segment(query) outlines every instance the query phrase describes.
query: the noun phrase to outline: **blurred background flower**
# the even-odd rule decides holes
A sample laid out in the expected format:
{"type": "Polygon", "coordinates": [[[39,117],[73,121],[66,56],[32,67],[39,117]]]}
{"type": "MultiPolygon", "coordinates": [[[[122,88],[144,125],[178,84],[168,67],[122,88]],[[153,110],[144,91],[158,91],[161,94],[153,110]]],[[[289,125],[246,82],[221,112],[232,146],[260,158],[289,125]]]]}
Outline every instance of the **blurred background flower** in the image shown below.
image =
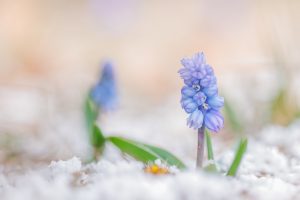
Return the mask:
{"type": "Polygon", "coordinates": [[[100,78],[97,84],[91,89],[91,94],[90,92],[91,97],[101,111],[110,111],[116,108],[117,104],[117,89],[114,68],[112,64],[113,63],[107,62],[102,65],[100,78]]]}

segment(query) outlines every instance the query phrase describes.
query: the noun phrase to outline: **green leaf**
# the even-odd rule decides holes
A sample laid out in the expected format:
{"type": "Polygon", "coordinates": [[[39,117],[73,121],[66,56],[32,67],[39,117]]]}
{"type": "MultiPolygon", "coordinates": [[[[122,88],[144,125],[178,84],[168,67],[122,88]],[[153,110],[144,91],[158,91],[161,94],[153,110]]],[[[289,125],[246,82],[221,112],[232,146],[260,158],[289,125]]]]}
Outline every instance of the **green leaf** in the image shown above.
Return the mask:
{"type": "Polygon", "coordinates": [[[97,155],[102,153],[103,149],[104,149],[105,139],[105,138],[101,130],[95,123],[99,114],[99,109],[92,99],[91,98],[89,94],[85,102],[85,114],[86,124],[88,131],[90,143],[94,148],[94,158],[92,159],[97,159],[97,155]]]}
{"type": "Polygon", "coordinates": [[[208,164],[208,165],[204,167],[204,169],[206,172],[210,172],[214,173],[218,172],[217,168],[215,164],[216,163],[212,163],[208,164]]]}
{"type": "Polygon", "coordinates": [[[91,144],[97,149],[103,149],[105,142],[105,138],[100,128],[95,124],[94,123],[92,134],[91,140],[91,144]]]}
{"type": "Polygon", "coordinates": [[[278,124],[283,125],[287,125],[289,124],[297,118],[297,109],[298,111],[297,105],[293,97],[292,99],[288,92],[288,88],[284,87],[279,90],[277,94],[274,98],[271,103],[271,118],[272,122],[278,124]]]}
{"type": "Polygon", "coordinates": [[[214,160],[213,150],[212,145],[210,133],[206,130],[205,133],[206,142],[207,148],[207,154],[208,160],[214,160]]]}
{"type": "Polygon", "coordinates": [[[206,166],[204,168],[205,171],[210,172],[218,172],[217,168],[214,162],[214,158],[212,145],[210,133],[206,130],[205,129],[205,134],[207,150],[207,156],[208,160],[212,163],[210,163],[206,166]]]}
{"type": "Polygon", "coordinates": [[[187,167],[181,161],[169,152],[161,148],[150,145],[145,144],[135,141],[127,139],[120,137],[109,137],[107,139],[124,153],[128,154],[134,158],[147,164],[147,163],[155,161],[155,160],[159,159],[164,162],[171,166],[175,166],[179,168],[179,169],[183,169],[187,167]]]}
{"type": "Polygon", "coordinates": [[[183,169],[187,167],[183,164],[183,162],[179,160],[179,159],[169,152],[163,149],[149,145],[145,144],[143,145],[147,147],[159,156],[162,161],[164,161],[170,165],[174,165],[178,167],[179,169],[183,169]]]}
{"type": "Polygon", "coordinates": [[[90,95],[89,95],[86,100],[85,103],[85,109],[84,107],[85,112],[86,124],[89,132],[91,135],[93,131],[93,127],[96,120],[98,116],[99,110],[97,106],[90,97],[90,95]]]}
{"type": "Polygon", "coordinates": [[[228,121],[231,128],[234,132],[239,133],[242,131],[243,131],[243,126],[241,122],[237,116],[234,110],[230,104],[227,100],[225,100],[224,105],[224,110],[227,121],[228,121]]]}
{"type": "Polygon", "coordinates": [[[245,138],[240,140],[239,146],[236,152],[235,157],[227,173],[227,176],[235,176],[239,167],[243,157],[246,151],[248,142],[247,138],[245,138]]]}
{"type": "Polygon", "coordinates": [[[287,112],[286,104],[286,100],[287,92],[285,88],[281,89],[280,89],[272,101],[271,106],[271,113],[272,121],[276,123],[276,122],[280,121],[276,118],[280,118],[277,116],[283,115],[284,117],[287,112]]]}

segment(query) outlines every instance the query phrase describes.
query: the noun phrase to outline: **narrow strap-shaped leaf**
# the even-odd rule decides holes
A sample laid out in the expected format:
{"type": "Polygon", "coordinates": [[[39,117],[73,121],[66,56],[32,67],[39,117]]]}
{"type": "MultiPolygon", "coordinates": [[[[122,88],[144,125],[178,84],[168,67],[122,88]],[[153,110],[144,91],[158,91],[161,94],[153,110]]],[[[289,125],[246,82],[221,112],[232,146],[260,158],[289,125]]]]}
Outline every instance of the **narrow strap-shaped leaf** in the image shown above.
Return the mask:
{"type": "Polygon", "coordinates": [[[94,147],[98,149],[103,148],[105,142],[105,138],[100,128],[95,124],[94,123],[92,135],[91,142],[94,147]]]}
{"type": "Polygon", "coordinates": [[[212,145],[210,133],[209,133],[206,129],[205,134],[207,149],[207,154],[208,160],[214,160],[214,157],[212,145]]]}
{"type": "Polygon", "coordinates": [[[84,106],[85,114],[86,123],[89,133],[91,134],[93,129],[94,123],[96,120],[98,116],[98,108],[90,97],[89,94],[85,101],[85,108],[84,106]]]}
{"type": "Polygon", "coordinates": [[[205,135],[207,150],[207,157],[209,161],[209,164],[206,166],[205,166],[204,170],[208,172],[214,172],[212,173],[218,172],[216,165],[214,162],[214,157],[212,144],[211,139],[210,132],[209,134],[208,130],[205,130],[205,135]]]}
{"type": "Polygon", "coordinates": [[[167,162],[170,165],[174,165],[178,167],[179,169],[183,169],[186,168],[186,167],[183,162],[179,160],[179,159],[169,152],[161,148],[152,146],[150,146],[152,145],[142,144],[147,147],[161,157],[163,161],[167,162]]]}
{"type": "Polygon", "coordinates": [[[150,161],[154,161],[157,159],[159,159],[159,156],[157,155],[152,151],[147,148],[141,144],[134,141],[119,137],[115,137],[113,136],[106,138],[113,144],[123,152],[127,154],[128,154],[136,159],[146,163],[150,161]]]}
{"type": "Polygon", "coordinates": [[[97,119],[99,113],[99,109],[98,108],[89,95],[88,96],[85,102],[85,113],[86,123],[89,135],[90,142],[97,152],[97,154],[102,152],[104,146],[105,140],[105,138],[101,130],[95,123],[97,119]]]}
{"type": "Polygon", "coordinates": [[[90,142],[93,147],[93,157],[87,162],[97,161],[100,155],[102,155],[103,151],[104,151],[105,145],[106,140],[100,128],[95,124],[94,123],[93,128],[90,134],[90,142]]]}
{"type": "Polygon", "coordinates": [[[177,158],[169,152],[161,148],[155,147],[151,145],[144,144],[139,142],[127,139],[120,137],[108,137],[107,140],[108,140],[117,147],[123,152],[142,162],[147,163],[152,162],[158,159],[172,166],[173,165],[177,166],[180,169],[184,169],[185,165],[177,158]]]}
{"type": "Polygon", "coordinates": [[[248,142],[247,138],[245,138],[240,140],[239,146],[237,150],[233,161],[227,173],[227,176],[235,176],[239,167],[245,152],[246,152],[248,142]]]}
{"type": "Polygon", "coordinates": [[[297,110],[297,106],[295,102],[292,98],[288,97],[291,96],[288,92],[288,90],[287,86],[282,86],[282,87],[278,92],[278,93],[274,98],[271,103],[271,119],[273,123],[284,125],[287,125],[294,121],[298,116],[297,110]]]}
{"type": "Polygon", "coordinates": [[[242,130],[243,132],[243,127],[242,123],[238,118],[230,103],[226,100],[224,103],[224,109],[225,115],[230,126],[235,133],[241,133],[242,130]]]}

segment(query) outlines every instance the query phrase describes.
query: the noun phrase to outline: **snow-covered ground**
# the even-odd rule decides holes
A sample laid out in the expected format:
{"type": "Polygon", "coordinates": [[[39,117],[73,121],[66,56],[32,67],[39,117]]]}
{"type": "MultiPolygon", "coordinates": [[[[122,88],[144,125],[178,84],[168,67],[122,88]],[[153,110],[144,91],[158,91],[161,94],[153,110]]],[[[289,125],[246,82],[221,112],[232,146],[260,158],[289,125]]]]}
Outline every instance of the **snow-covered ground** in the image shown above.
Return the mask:
{"type": "MultiPolygon", "coordinates": [[[[54,199],[58,200],[75,199],[95,200],[116,199],[171,199],[284,199],[300,199],[300,153],[299,149],[300,133],[300,123],[296,122],[288,127],[283,127],[271,125],[264,128],[253,136],[249,136],[249,148],[241,166],[237,177],[233,178],[215,174],[208,174],[194,169],[194,163],[196,143],[193,131],[186,128],[184,123],[177,123],[182,116],[180,109],[174,111],[173,115],[166,111],[176,105],[169,104],[144,115],[125,112],[129,117],[125,118],[121,110],[112,116],[114,120],[103,120],[103,129],[109,134],[118,134],[161,146],[169,150],[183,160],[189,167],[188,171],[180,172],[173,169],[174,173],[166,175],[154,175],[145,173],[143,164],[127,157],[123,158],[117,149],[108,144],[103,157],[97,163],[85,164],[84,160],[77,157],[61,161],[55,161],[20,170],[14,169],[8,170],[6,165],[1,167],[0,184],[0,200],[54,199]],[[160,115],[160,119],[169,119],[167,124],[162,120],[153,118],[160,115]],[[137,122],[132,127],[132,121],[137,122]]],[[[226,133],[213,136],[216,158],[221,170],[226,170],[233,157],[234,151],[234,143],[221,135],[226,133]]],[[[76,148],[72,149],[76,153],[76,148]]],[[[86,145],[82,144],[82,148],[86,145]]]]}
{"type": "MultiPolygon", "coordinates": [[[[37,169],[25,171],[18,175],[14,174],[1,174],[0,179],[0,189],[1,199],[13,200],[22,199],[54,199],[58,200],[75,199],[151,199],[238,199],[296,199],[300,198],[300,158],[298,142],[300,138],[299,132],[300,126],[298,122],[286,129],[272,126],[267,128],[262,131],[258,138],[251,138],[249,144],[248,152],[241,166],[238,176],[235,178],[226,177],[222,175],[208,174],[194,170],[192,166],[189,170],[167,175],[156,175],[146,174],[143,169],[143,164],[132,160],[116,159],[103,159],[99,162],[85,165],[79,158],[75,157],[65,161],[53,161],[47,166],[41,167],[37,169]],[[289,134],[289,137],[282,137],[282,134],[289,134]],[[282,138],[287,138],[283,142],[282,138]]],[[[226,168],[232,159],[233,151],[229,150],[216,157],[220,166],[226,168]]],[[[110,154],[118,154],[118,152],[109,148],[110,154]]]]}

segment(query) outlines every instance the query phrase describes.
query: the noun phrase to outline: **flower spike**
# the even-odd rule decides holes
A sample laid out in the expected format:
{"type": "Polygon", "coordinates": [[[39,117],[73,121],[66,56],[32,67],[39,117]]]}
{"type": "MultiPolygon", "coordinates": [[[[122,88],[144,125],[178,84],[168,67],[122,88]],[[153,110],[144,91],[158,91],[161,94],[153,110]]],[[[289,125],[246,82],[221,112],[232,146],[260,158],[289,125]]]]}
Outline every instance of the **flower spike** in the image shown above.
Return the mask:
{"type": "Polygon", "coordinates": [[[213,68],[207,64],[205,57],[203,52],[195,54],[192,58],[185,58],[180,61],[183,66],[178,72],[183,80],[185,85],[183,87],[181,91],[182,96],[181,99],[181,105],[185,112],[189,114],[187,121],[187,125],[191,128],[198,129],[198,136],[197,159],[197,167],[202,167],[204,147],[204,134],[206,128],[213,132],[219,132],[222,127],[223,129],[224,119],[222,115],[221,116],[220,110],[224,105],[224,98],[219,96],[218,93],[217,80],[214,74],[213,68]]]}
{"type": "Polygon", "coordinates": [[[224,98],[219,96],[218,93],[217,81],[212,68],[210,65],[206,64],[206,60],[203,53],[198,53],[191,58],[192,59],[186,58],[181,61],[183,67],[178,71],[185,84],[182,89],[181,92],[182,95],[181,104],[184,110],[189,114],[188,121],[188,126],[195,129],[200,129],[203,125],[211,131],[215,132],[219,132],[223,125],[224,121],[223,117],[220,113],[220,109],[224,106],[224,98]]]}

